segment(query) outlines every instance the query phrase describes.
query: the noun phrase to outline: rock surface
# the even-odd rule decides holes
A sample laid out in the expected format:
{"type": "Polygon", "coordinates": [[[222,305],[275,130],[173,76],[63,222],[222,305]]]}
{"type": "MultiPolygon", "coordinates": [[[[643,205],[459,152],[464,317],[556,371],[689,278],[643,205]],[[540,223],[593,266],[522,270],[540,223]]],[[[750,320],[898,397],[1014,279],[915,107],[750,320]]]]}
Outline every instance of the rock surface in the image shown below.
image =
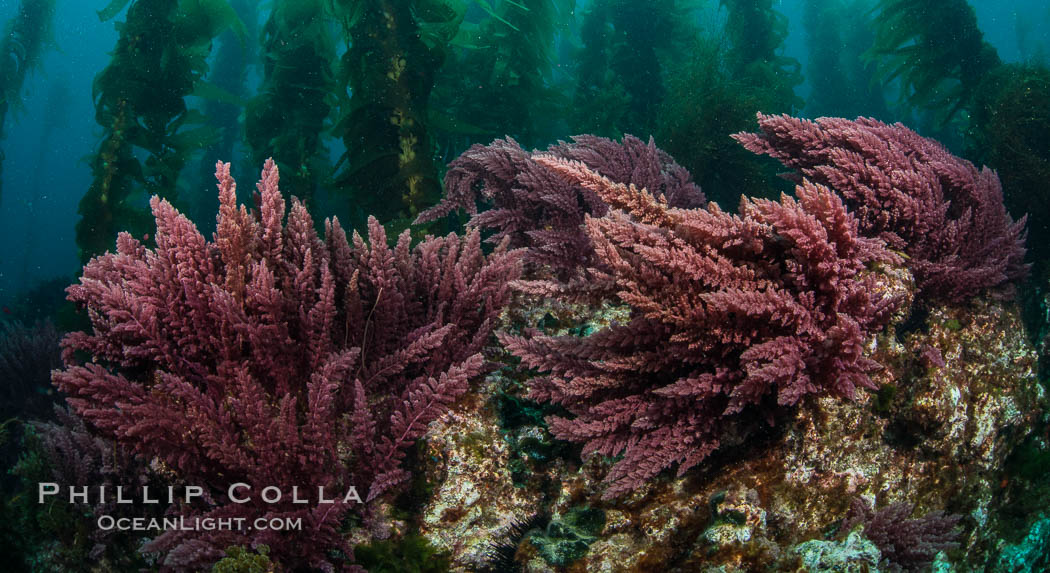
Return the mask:
{"type": "MultiPolygon", "coordinates": [[[[548,515],[550,524],[510,539],[515,564],[523,571],[632,572],[806,570],[806,563],[839,559],[834,571],[871,571],[871,542],[836,531],[854,498],[861,497],[878,508],[901,500],[915,505],[914,518],[935,510],[962,515],[960,549],[942,557],[939,568],[974,569],[992,545],[988,520],[1000,490],[1004,460],[1034,426],[1047,400],[1037,378],[1037,352],[1026,336],[1015,304],[981,299],[963,308],[945,308],[900,313],[901,320],[870,345],[869,354],[886,367],[873,378],[881,387],[851,402],[828,398],[815,399],[791,411],[741,447],[718,452],[701,466],[676,479],[668,472],[619,500],[602,501],[598,485],[612,461],[596,457],[581,460],[566,456],[537,467],[517,484],[507,468],[515,453],[495,407],[478,399],[444,422],[433,425],[428,436],[427,473],[441,484],[425,511],[423,534],[434,544],[451,552],[456,571],[475,571],[485,567],[487,548],[513,527],[538,514],[548,515]],[[594,536],[552,531],[553,524],[564,523],[581,508],[602,514],[601,530],[594,536]],[[555,556],[551,537],[574,548],[555,556]]],[[[496,374],[487,381],[497,387],[507,384],[496,374]]],[[[537,425],[529,430],[546,436],[545,431],[537,425]]],[[[886,288],[901,288],[890,279],[886,288]]]]}

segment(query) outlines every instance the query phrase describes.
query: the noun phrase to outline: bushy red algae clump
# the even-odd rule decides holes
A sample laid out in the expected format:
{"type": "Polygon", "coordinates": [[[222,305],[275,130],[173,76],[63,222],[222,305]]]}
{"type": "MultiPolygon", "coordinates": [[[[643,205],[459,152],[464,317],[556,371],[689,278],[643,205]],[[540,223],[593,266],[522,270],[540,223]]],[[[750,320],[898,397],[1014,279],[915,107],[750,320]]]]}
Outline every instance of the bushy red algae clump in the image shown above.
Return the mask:
{"type": "Polygon", "coordinates": [[[155,197],[151,203],[157,226],[156,247],[151,250],[125,232],[117,240],[117,252],[97,256],[87,264],[79,284],[68,287],[69,299],[87,308],[93,330],[71,334],[64,340],[66,368],[53,376],[76,412],[103,435],[160,464],[183,483],[205,487],[207,504],[180,508],[182,515],[218,518],[302,518],[303,527],[296,531],[252,530],[168,531],[153,540],[144,550],[163,553],[165,567],[197,569],[220,558],[227,545],[265,544],[284,566],[348,567],[347,560],[331,560],[330,549],[353,555],[339,531],[341,518],[354,508],[343,493],[360,487],[360,497],[370,501],[409,477],[402,463],[406,450],[483,369],[482,348],[487,344],[520,266],[518,252],[500,248],[486,257],[477,234],[427,239],[412,248],[406,231],[391,250],[382,227],[373,218],[367,242],[355,233],[350,242],[335,218],[325,222],[326,235],[320,238],[304,205],[294,198],[286,221],[276,165],[268,160],[258,187],[258,211],[239,208],[228,164],[217,164],[220,209],[214,241],[208,241],[167,202],[155,197]],[[309,503],[295,503],[290,494],[273,504],[256,495],[244,504],[226,498],[229,486],[244,482],[255,492],[272,485],[287,493],[297,486],[309,503]],[[317,488],[325,488],[330,502],[322,502],[317,488]]]}

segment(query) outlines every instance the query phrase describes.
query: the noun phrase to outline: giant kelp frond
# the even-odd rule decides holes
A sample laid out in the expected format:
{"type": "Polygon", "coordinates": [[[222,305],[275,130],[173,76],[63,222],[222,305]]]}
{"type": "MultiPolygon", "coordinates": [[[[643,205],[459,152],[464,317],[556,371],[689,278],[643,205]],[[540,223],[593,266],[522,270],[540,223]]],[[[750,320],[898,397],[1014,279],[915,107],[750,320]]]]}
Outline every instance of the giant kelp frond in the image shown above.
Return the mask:
{"type": "Polygon", "coordinates": [[[728,45],[722,57],[732,77],[737,80],[751,82],[757,85],[767,86],[768,91],[777,94],[776,99],[794,107],[801,107],[801,102],[793,92],[793,88],[802,82],[799,61],[780,54],[788,32],[786,16],[773,9],[773,0],[721,0],[721,5],[727,12],[724,35],[728,45]]]}
{"type": "MultiPolygon", "coordinates": [[[[261,25],[257,18],[258,0],[230,0],[230,6],[239,18],[235,24],[217,37],[207,76],[195,84],[193,96],[200,99],[201,111],[208,119],[208,124],[214,127],[214,138],[201,151],[196,170],[199,183],[187,183],[183,197],[188,214],[193,220],[206,220],[217,204],[208,191],[213,173],[213,162],[216,157],[232,157],[237,144],[244,140],[246,108],[250,97],[248,91],[249,69],[253,69],[260,58],[259,31],[261,25]]],[[[305,197],[306,191],[300,191],[305,197]]]]}
{"type": "Polygon", "coordinates": [[[1002,179],[1004,195],[1007,205],[1014,214],[1029,213],[1031,234],[1028,244],[1034,253],[1037,266],[1044,266],[1050,246],[1050,192],[1047,187],[1050,176],[1050,99],[1050,69],[1040,65],[1006,64],[989,74],[982,84],[971,113],[972,127],[969,133],[968,152],[974,159],[995,168],[1002,179]]]}
{"type": "Polygon", "coordinates": [[[878,5],[874,22],[876,31],[875,43],[868,53],[868,58],[875,62],[884,82],[899,80],[902,91],[902,99],[912,106],[937,112],[941,121],[946,123],[962,108],[971,103],[982,77],[1001,63],[996,50],[983,39],[973,8],[964,0],[882,0],[878,5]]]}
{"type": "Polygon", "coordinates": [[[419,25],[422,41],[431,49],[444,47],[452,43],[457,36],[466,13],[466,8],[470,3],[462,0],[418,0],[411,5],[412,15],[419,25]]]}
{"type": "Polygon", "coordinates": [[[191,42],[202,41],[197,38],[214,38],[227,29],[232,29],[242,41],[248,41],[246,28],[244,23],[231,5],[227,0],[180,0],[178,20],[176,25],[189,35],[184,39],[191,42]]]}
{"type": "Polygon", "coordinates": [[[192,153],[206,144],[212,137],[212,130],[205,125],[203,116],[187,107],[185,100],[207,71],[207,62],[213,37],[235,23],[224,0],[137,0],[128,7],[126,21],[118,25],[120,36],[110,64],[94,79],[93,90],[97,121],[106,131],[92,164],[94,181],[78,206],[82,220],[77,225],[77,243],[83,261],[109,248],[118,230],[129,229],[139,235],[147,232],[149,216],[139,205],[146,195],[157,194],[175,200],[179,174],[192,153]],[[145,160],[140,160],[137,153],[145,153],[145,160]]]}
{"type": "Polygon", "coordinates": [[[767,162],[758,161],[739,151],[729,138],[732,133],[754,127],[754,110],[776,110],[787,112],[800,108],[803,102],[794,93],[794,87],[801,82],[800,65],[796,60],[779,55],[787,32],[784,16],[773,9],[771,0],[724,0],[720,5],[727,13],[721,36],[701,36],[690,41],[669,80],[667,97],[660,111],[659,142],[690,171],[710,198],[726,205],[735,205],[741,194],[754,197],[777,195],[768,183],[774,174],[767,162]]]}
{"type": "MultiPolygon", "coordinates": [[[[690,57],[684,61],[668,83],[668,97],[661,111],[662,119],[657,136],[662,146],[691,172],[708,197],[725,205],[734,205],[741,196],[773,196],[776,190],[768,183],[775,178],[775,168],[742,151],[728,135],[754,125],[754,109],[792,109],[791,100],[782,100],[783,93],[777,90],[775,82],[758,83],[734,76],[724,63],[724,49],[713,39],[701,38],[696,41],[690,57]]],[[[784,191],[791,190],[788,185],[780,184],[784,191]]]]}
{"type": "Polygon", "coordinates": [[[568,2],[545,0],[520,0],[513,2],[499,2],[489,10],[492,14],[478,22],[465,21],[461,29],[465,36],[473,39],[473,45],[454,44],[445,67],[450,71],[437,78],[432,108],[448,118],[440,127],[439,140],[444,148],[456,147],[459,141],[489,140],[497,137],[511,136],[529,146],[539,145],[550,140],[558,128],[559,112],[567,106],[559,86],[555,84],[553,66],[555,38],[560,23],[570,19],[568,2]]]}
{"type": "Polygon", "coordinates": [[[14,87],[12,80],[18,80],[8,76],[14,71],[23,79],[27,73],[39,65],[41,55],[49,43],[53,41],[52,34],[55,5],[55,0],[23,0],[14,18],[8,22],[2,48],[5,58],[14,58],[14,61],[3,61],[1,80],[6,97],[8,91],[14,87]]]}
{"type": "Polygon", "coordinates": [[[263,81],[258,94],[247,106],[245,121],[245,135],[255,162],[261,162],[270,156],[285,169],[287,188],[312,206],[315,189],[328,168],[321,156],[321,139],[327,127],[326,123],[335,104],[333,92],[336,84],[332,69],[336,59],[335,43],[329,30],[330,23],[324,0],[278,0],[262,31],[264,58],[263,81]]]}
{"type": "Polygon", "coordinates": [[[773,62],[777,57],[776,52],[780,49],[788,33],[786,17],[773,9],[773,0],[720,0],[720,4],[727,12],[725,35],[730,46],[731,59],[730,66],[745,67],[756,61],[773,62]]]}

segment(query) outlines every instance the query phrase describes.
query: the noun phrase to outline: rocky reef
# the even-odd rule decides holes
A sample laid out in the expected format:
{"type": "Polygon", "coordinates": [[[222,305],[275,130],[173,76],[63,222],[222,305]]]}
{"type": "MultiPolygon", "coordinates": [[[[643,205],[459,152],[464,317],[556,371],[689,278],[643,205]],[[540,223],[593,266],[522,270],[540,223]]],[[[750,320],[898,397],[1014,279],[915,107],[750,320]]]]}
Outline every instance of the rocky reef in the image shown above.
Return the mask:
{"type": "MultiPolygon", "coordinates": [[[[880,389],[861,393],[852,402],[828,396],[813,398],[735,448],[723,448],[695,470],[675,479],[667,471],[625,495],[604,500],[599,486],[612,465],[612,458],[568,454],[538,463],[531,459],[526,483],[515,483],[510,460],[530,454],[517,451],[523,433],[551,442],[542,424],[508,429],[497,403],[500,392],[519,384],[503,370],[487,377],[493,399],[475,396],[449,420],[432,425],[427,436],[426,473],[442,479],[425,511],[423,536],[452,554],[453,570],[601,571],[922,570],[886,560],[861,526],[843,532],[842,524],[855,500],[872,509],[904,502],[914,507],[912,522],[938,511],[959,517],[953,536],[958,548],[936,554],[938,570],[974,570],[1000,554],[1004,572],[1018,570],[1004,565],[1010,559],[1024,559],[1025,546],[1008,547],[999,539],[997,517],[1009,479],[1004,469],[1011,453],[1037,425],[1047,397],[1037,378],[1037,350],[1025,335],[1017,304],[989,298],[976,298],[966,305],[924,307],[914,302],[915,285],[905,268],[881,268],[877,285],[905,300],[888,329],[870,342],[865,354],[885,367],[871,376],[880,389]],[[519,525],[539,516],[546,517],[526,532],[519,525]]],[[[516,323],[542,327],[552,334],[584,331],[611,319],[617,308],[586,311],[560,303],[518,300],[508,312],[516,323]]]]}

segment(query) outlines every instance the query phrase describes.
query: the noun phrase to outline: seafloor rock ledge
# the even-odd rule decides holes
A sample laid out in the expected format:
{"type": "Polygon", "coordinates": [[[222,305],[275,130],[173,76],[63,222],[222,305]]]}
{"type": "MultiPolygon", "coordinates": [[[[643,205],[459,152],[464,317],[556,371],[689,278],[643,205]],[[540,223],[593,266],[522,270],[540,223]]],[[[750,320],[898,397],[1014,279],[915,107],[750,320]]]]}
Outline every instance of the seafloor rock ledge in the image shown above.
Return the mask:
{"type": "MultiPolygon", "coordinates": [[[[525,436],[535,442],[552,441],[540,424],[508,430],[496,400],[472,399],[452,417],[431,426],[425,455],[428,476],[437,486],[424,512],[422,533],[433,545],[451,553],[455,570],[472,571],[509,566],[524,571],[723,571],[806,570],[876,571],[880,567],[878,549],[857,529],[851,534],[838,528],[855,498],[880,508],[897,501],[913,504],[915,518],[936,510],[961,515],[959,548],[939,556],[939,570],[971,570],[1004,549],[990,520],[1000,499],[1006,458],[1036,424],[1046,398],[1037,378],[1037,352],[1025,335],[1017,305],[988,298],[960,307],[911,308],[911,299],[892,327],[872,343],[868,354],[886,367],[874,377],[881,390],[862,394],[853,402],[823,397],[786,413],[771,427],[765,426],[678,479],[668,472],[628,495],[603,501],[597,485],[612,462],[598,457],[545,456],[518,449],[525,436]],[[515,463],[525,464],[529,471],[511,471],[515,463]]],[[[519,310],[515,319],[532,324],[544,321],[564,332],[573,308],[519,310]]],[[[908,279],[886,271],[885,288],[911,290],[908,279]]],[[[515,384],[503,370],[485,381],[497,390],[515,384]]],[[[603,322],[609,313],[597,313],[582,322],[603,322]]]]}

